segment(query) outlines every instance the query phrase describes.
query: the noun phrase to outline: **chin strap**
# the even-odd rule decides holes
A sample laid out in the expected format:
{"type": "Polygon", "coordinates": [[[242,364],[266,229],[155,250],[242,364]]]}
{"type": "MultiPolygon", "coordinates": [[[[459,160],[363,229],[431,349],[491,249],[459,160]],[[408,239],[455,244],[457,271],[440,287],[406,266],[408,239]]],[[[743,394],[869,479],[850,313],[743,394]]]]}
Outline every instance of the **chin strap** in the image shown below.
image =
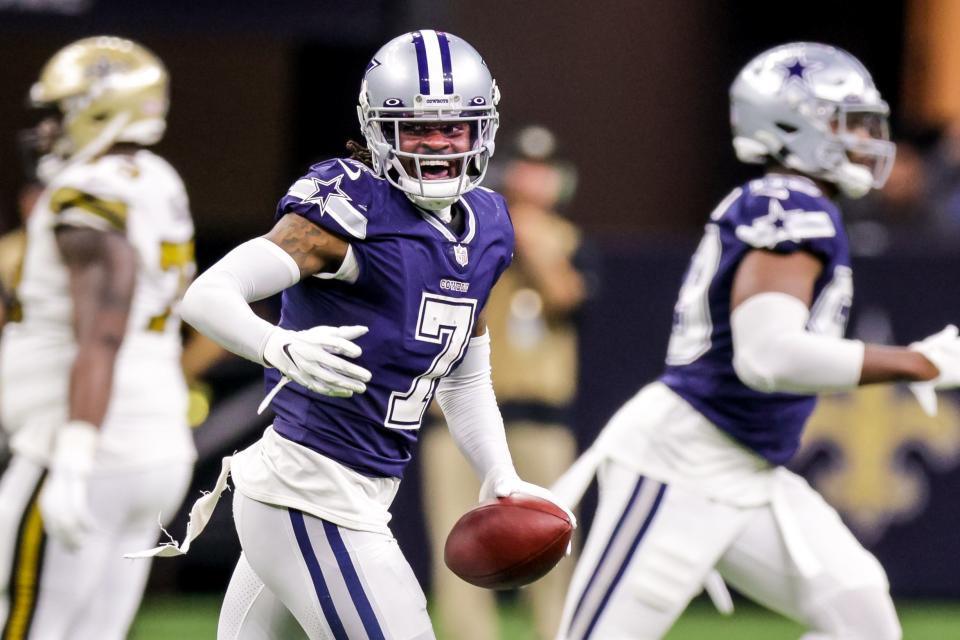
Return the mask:
{"type": "Polygon", "coordinates": [[[43,183],[47,184],[58,174],[70,167],[84,163],[105,151],[116,142],[130,121],[132,116],[129,112],[125,111],[118,114],[106,124],[99,134],[91,141],[71,155],[62,159],[51,154],[41,159],[36,172],[43,183]]]}
{"type": "Polygon", "coordinates": [[[454,197],[446,198],[428,198],[412,194],[408,192],[404,191],[405,196],[415,205],[432,212],[439,218],[448,224],[452,219],[451,206],[460,199],[459,195],[454,197]]]}

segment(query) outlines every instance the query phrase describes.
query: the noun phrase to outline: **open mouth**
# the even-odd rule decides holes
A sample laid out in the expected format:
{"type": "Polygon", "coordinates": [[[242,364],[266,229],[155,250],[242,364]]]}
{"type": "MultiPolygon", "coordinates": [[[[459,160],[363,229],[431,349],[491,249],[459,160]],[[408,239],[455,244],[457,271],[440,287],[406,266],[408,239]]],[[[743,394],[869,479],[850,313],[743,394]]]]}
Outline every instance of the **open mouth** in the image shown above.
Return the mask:
{"type": "Polygon", "coordinates": [[[456,176],[456,169],[453,161],[448,160],[420,159],[420,167],[423,179],[428,180],[450,179],[456,176]]]}

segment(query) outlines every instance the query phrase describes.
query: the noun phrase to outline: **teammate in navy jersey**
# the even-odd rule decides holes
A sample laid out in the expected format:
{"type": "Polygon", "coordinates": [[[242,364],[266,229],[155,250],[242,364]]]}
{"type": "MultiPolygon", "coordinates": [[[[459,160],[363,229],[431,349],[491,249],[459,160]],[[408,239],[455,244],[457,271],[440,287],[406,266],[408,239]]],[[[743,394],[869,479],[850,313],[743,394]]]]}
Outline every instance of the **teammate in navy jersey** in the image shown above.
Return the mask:
{"type": "Polygon", "coordinates": [[[514,470],[490,380],[489,341],[482,312],[490,290],[512,259],[513,230],[502,196],[479,186],[494,148],[499,92],[484,62],[472,46],[452,35],[423,29],[391,40],[375,54],[364,74],[358,111],[367,146],[353,145],[354,156],[315,164],[280,200],[272,231],[235,249],[194,282],[184,299],[183,314],[186,320],[230,350],[267,367],[266,384],[277,419],[256,444],[227,460],[218,488],[222,490],[229,469],[235,482],[234,515],[243,551],[224,601],[218,635],[222,639],[289,637],[286,630],[299,626],[311,638],[434,638],[423,594],[389,529],[389,508],[414,447],[422,416],[435,394],[457,443],[483,481],[480,500],[520,491],[553,500],[548,490],[520,481],[514,470]],[[283,291],[280,325],[275,327],[253,315],[248,303],[283,291]]]}
{"type": "Polygon", "coordinates": [[[734,189],[713,211],[680,289],[664,374],[621,407],[586,453],[552,489],[567,505],[576,502],[597,469],[601,493],[594,523],[569,590],[559,638],[662,638],[689,602],[705,585],[723,609],[729,606],[720,576],[746,596],[807,626],[806,640],[897,640],[902,635],[882,567],[850,534],[832,508],[801,478],[781,466],[793,456],[818,391],[849,389],[867,383],[909,381],[928,410],[936,407],[934,390],[960,385],[960,343],[954,326],[907,348],[872,345],[842,338],[853,292],[848,243],[834,195],[862,196],[885,183],[895,154],[887,132],[887,109],[865,68],[847,52],[819,44],[793,43],[763,52],[741,71],[730,90],[734,146],[740,161],[767,165],[766,175],[734,189]]]}

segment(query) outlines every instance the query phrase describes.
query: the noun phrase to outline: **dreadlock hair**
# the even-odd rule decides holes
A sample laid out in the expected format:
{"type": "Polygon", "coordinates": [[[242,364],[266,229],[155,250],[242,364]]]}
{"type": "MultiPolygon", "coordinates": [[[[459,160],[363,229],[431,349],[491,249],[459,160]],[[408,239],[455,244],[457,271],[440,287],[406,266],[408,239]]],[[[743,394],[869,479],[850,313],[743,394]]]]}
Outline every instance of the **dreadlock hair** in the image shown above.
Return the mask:
{"type": "Polygon", "coordinates": [[[368,148],[363,144],[351,139],[347,141],[346,148],[351,154],[350,159],[356,160],[366,165],[371,168],[373,167],[372,155],[368,148]]]}

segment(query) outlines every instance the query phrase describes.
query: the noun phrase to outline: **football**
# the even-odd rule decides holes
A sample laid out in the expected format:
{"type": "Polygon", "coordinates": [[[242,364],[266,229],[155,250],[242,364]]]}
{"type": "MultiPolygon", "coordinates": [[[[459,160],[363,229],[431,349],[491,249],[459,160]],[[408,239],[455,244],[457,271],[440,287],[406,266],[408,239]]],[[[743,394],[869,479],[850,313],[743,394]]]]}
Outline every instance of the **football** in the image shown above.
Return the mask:
{"type": "Polygon", "coordinates": [[[453,527],[447,538],[444,550],[444,560],[448,568],[462,579],[476,586],[491,589],[510,589],[528,584],[547,574],[565,554],[574,529],[567,514],[551,502],[528,495],[515,494],[510,496],[484,502],[464,514],[453,527]]]}

